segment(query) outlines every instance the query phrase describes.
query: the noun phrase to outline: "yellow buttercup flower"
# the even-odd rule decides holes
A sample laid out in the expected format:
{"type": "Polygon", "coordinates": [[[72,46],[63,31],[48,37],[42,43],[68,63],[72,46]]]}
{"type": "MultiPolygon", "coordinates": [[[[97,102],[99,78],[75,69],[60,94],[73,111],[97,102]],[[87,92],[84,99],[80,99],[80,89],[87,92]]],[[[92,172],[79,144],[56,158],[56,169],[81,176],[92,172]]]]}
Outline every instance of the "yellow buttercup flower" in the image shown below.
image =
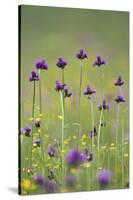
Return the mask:
{"type": "Polygon", "coordinates": [[[21,185],[22,189],[26,190],[24,191],[29,191],[31,188],[31,181],[28,179],[23,179],[21,185]]]}

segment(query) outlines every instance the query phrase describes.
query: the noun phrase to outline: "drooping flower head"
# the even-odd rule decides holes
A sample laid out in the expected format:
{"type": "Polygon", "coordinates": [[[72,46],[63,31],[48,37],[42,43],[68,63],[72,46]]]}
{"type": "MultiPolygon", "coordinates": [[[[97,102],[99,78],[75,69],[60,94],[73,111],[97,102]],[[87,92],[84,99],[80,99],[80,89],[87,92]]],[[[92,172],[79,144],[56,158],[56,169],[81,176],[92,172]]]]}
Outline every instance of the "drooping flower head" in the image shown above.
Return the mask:
{"type": "Polygon", "coordinates": [[[63,60],[63,58],[59,57],[56,63],[56,66],[62,69],[64,69],[67,64],[68,64],[67,61],[63,60]]]}
{"type": "Polygon", "coordinates": [[[63,90],[65,85],[67,84],[61,84],[57,79],[55,85],[55,90],[58,91],[63,90]]]}
{"type": "Polygon", "coordinates": [[[121,103],[126,101],[124,97],[120,95],[117,95],[116,99],[115,97],[115,101],[118,103],[121,103]]]}
{"type": "Polygon", "coordinates": [[[77,167],[82,164],[83,164],[83,163],[86,159],[86,155],[85,154],[81,152],[76,149],[73,149],[69,151],[66,156],[66,162],[69,167],[77,167]]]}
{"type": "Polygon", "coordinates": [[[36,69],[47,70],[48,68],[48,63],[47,65],[46,60],[42,60],[44,59],[36,61],[35,65],[36,67],[36,69]]]}
{"type": "Polygon", "coordinates": [[[68,174],[66,178],[66,185],[71,188],[72,187],[74,187],[76,182],[75,176],[72,174],[68,174]]]}
{"type": "Polygon", "coordinates": [[[37,175],[33,177],[33,179],[34,183],[38,185],[43,186],[45,182],[45,177],[41,175],[37,175]]]}
{"type": "Polygon", "coordinates": [[[91,95],[96,93],[96,90],[91,89],[89,85],[87,85],[87,87],[83,92],[84,95],[91,95]]]}
{"type": "Polygon", "coordinates": [[[68,88],[65,84],[64,89],[64,97],[69,97],[73,94],[70,92],[69,92],[68,88]]]}
{"type": "Polygon", "coordinates": [[[32,71],[30,77],[29,76],[29,81],[38,81],[39,80],[39,76],[37,72],[36,71],[32,71]]]}
{"type": "Polygon", "coordinates": [[[84,52],[84,49],[82,47],[79,51],[78,53],[77,51],[76,57],[79,59],[83,59],[88,58],[88,54],[84,52]]]}
{"type": "Polygon", "coordinates": [[[37,119],[35,122],[35,126],[36,128],[40,128],[40,119],[37,119]]]}
{"type": "Polygon", "coordinates": [[[97,57],[93,64],[94,67],[97,66],[99,67],[106,64],[105,61],[106,60],[104,60],[99,56],[97,56],[97,57]]]}
{"type": "Polygon", "coordinates": [[[47,194],[48,193],[54,193],[58,191],[58,187],[57,183],[53,180],[49,180],[49,178],[45,184],[44,183],[44,188],[47,194]]]}
{"type": "Polygon", "coordinates": [[[120,86],[124,84],[124,82],[121,77],[122,76],[118,76],[117,80],[115,80],[114,85],[116,86],[120,86]]]}
{"type": "Polygon", "coordinates": [[[52,143],[50,147],[49,147],[47,152],[50,157],[54,157],[57,149],[57,145],[58,144],[54,143],[53,144],[52,143]]]}
{"type": "Polygon", "coordinates": [[[38,138],[33,140],[33,145],[36,145],[36,147],[40,147],[40,139],[38,138]]]}
{"type": "Polygon", "coordinates": [[[108,105],[105,99],[104,98],[102,104],[98,106],[98,110],[103,110],[101,109],[108,110],[109,110],[109,103],[108,105]]]}
{"type": "Polygon", "coordinates": [[[31,137],[31,132],[32,128],[29,126],[27,126],[23,128],[22,127],[21,132],[22,134],[29,137],[30,135],[31,137]]]}
{"type": "Polygon", "coordinates": [[[97,177],[96,177],[98,182],[101,186],[105,186],[109,184],[112,178],[112,174],[111,171],[104,169],[102,170],[101,170],[97,173],[97,177]]]}

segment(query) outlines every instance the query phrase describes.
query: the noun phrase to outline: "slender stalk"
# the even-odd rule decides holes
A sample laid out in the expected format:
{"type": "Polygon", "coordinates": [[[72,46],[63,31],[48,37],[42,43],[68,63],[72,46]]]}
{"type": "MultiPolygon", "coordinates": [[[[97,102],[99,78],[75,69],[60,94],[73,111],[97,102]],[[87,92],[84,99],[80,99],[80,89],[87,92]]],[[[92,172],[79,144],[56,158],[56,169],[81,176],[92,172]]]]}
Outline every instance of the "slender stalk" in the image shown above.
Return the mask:
{"type": "Polygon", "coordinates": [[[41,88],[41,70],[39,70],[40,79],[39,80],[39,96],[40,110],[40,114],[42,114],[42,101],[41,88]]]}
{"type": "Polygon", "coordinates": [[[92,140],[91,138],[92,142],[91,144],[92,146],[91,147],[93,151],[94,139],[94,130],[93,132],[94,126],[94,116],[93,103],[93,99],[91,97],[90,102],[91,110],[91,114],[92,128],[92,140]]]}
{"type": "MultiPolygon", "coordinates": [[[[64,90],[62,91],[63,93],[63,100],[64,112],[64,123],[65,121],[65,103],[64,94],[64,90]]],[[[64,69],[60,70],[62,71],[62,83],[64,86],[64,69]]]]}
{"type": "Polygon", "coordinates": [[[115,169],[116,183],[116,188],[117,186],[117,181],[118,183],[117,176],[117,171],[118,157],[118,140],[119,126],[119,118],[120,106],[118,102],[117,107],[117,111],[116,115],[117,113],[116,120],[117,125],[116,123],[117,126],[116,129],[116,133],[115,140],[116,146],[115,159],[115,169]]]}
{"type": "Polygon", "coordinates": [[[100,148],[100,144],[101,130],[101,125],[103,114],[103,107],[100,114],[99,126],[98,129],[98,153],[99,155],[100,148]]]}
{"type": "MultiPolygon", "coordinates": [[[[40,76],[39,81],[39,111],[41,115],[42,113],[42,96],[41,81],[41,70],[40,69],[38,70],[39,74],[39,78],[40,76]]],[[[42,160],[43,162],[43,166],[45,161],[44,153],[43,142],[42,131],[42,127],[40,124],[40,134],[39,132],[40,141],[41,155],[42,160]]],[[[44,173],[44,167],[43,169],[43,175],[44,173]]]]}
{"type": "Polygon", "coordinates": [[[121,143],[122,141],[121,147],[122,151],[121,149],[122,153],[121,157],[122,155],[122,157],[121,161],[122,159],[122,188],[124,188],[124,156],[123,155],[124,151],[123,147],[124,137],[124,119],[122,122],[122,139],[121,143]]]}
{"type": "MultiPolygon", "coordinates": [[[[64,117],[64,113],[65,115],[64,110],[63,96],[63,91],[60,91],[61,106],[62,114],[62,131],[61,144],[62,153],[63,155],[64,145],[64,124],[65,126],[64,117]]],[[[62,179],[63,181],[64,173],[64,159],[62,155],[62,179]]]]}
{"type": "Polygon", "coordinates": [[[32,110],[32,121],[33,119],[32,123],[32,127],[31,140],[31,158],[30,163],[32,167],[32,161],[33,157],[32,153],[33,139],[33,133],[34,123],[34,119],[35,105],[35,99],[36,89],[35,85],[36,87],[35,82],[34,80],[33,83],[33,97],[32,110]]]}
{"type": "Polygon", "coordinates": [[[80,62],[80,78],[79,87],[78,100],[78,120],[79,124],[78,137],[78,149],[79,147],[80,133],[81,126],[80,121],[80,114],[81,100],[81,93],[82,79],[82,68],[83,64],[84,63],[80,62]]]}

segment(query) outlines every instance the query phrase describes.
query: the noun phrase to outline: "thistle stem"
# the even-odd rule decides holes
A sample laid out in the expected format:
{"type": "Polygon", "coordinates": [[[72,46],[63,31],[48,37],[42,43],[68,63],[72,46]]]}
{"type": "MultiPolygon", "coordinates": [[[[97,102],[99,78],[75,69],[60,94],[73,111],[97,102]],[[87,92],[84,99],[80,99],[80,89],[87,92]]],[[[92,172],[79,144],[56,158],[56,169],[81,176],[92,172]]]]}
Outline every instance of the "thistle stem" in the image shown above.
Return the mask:
{"type": "MultiPolygon", "coordinates": [[[[61,107],[62,113],[62,135],[61,142],[62,140],[61,145],[62,153],[63,155],[64,145],[64,124],[65,126],[64,117],[64,113],[65,115],[64,110],[63,96],[63,91],[60,91],[61,107]]],[[[64,173],[64,160],[62,155],[62,179],[63,181],[64,173]]]]}
{"type": "Polygon", "coordinates": [[[122,188],[124,188],[124,158],[123,154],[124,150],[123,148],[124,136],[124,121],[122,121],[122,142],[121,140],[122,144],[121,146],[122,152],[122,156],[121,154],[122,158],[122,188]]]}
{"type": "Polygon", "coordinates": [[[32,153],[32,149],[33,143],[32,145],[33,141],[33,133],[34,123],[34,119],[35,105],[35,99],[36,89],[35,85],[36,87],[35,82],[34,80],[33,83],[33,98],[32,111],[32,127],[31,140],[31,159],[30,163],[32,167],[32,161],[33,157],[32,153]]]}
{"type": "Polygon", "coordinates": [[[93,132],[94,126],[94,116],[93,103],[93,99],[91,97],[90,102],[91,110],[91,114],[92,128],[92,141],[91,145],[92,144],[91,148],[93,151],[94,140],[94,136],[93,132]]]}
{"type": "Polygon", "coordinates": [[[81,126],[80,121],[80,113],[81,99],[81,93],[82,79],[82,68],[83,64],[84,63],[80,62],[80,80],[79,87],[78,100],[78,120],[79,124],[78,137],[78,147],[79,147],[80,133],[81,126]]]}
{"type": "Polygon", "coordinates": [[[39,70],[40,79],[39,80],[39,96],[40,110],[40,115],[42,112],[42,101],[41,88],[41,70],[39,70]]]}
{"type": "Polygon", "coordinates": [[[117,123],[116,126],[117,124],[116,131],[115,141],[116,139],[115,144],[116,142],[116,148],[115,159],[115,169],[116,183],[116,188],[117,186],[117,166],[118,162],[117,164],[118,160],[118,140],[119,126],[119,118],[120,106],[118,102],[117,106],[117,110],[116,123],[117,123]]]}
{"type": "MultiPolygon", "coordinates": [[[[98,158],[97,163],[97,171],[99,168],[100,154],[100,144],[101,130],[101,123],[103,115],[103,107],[100,114],[99,126],[98,129],[98,137],[97,150],[97,160],[98,158]]],[[[98,186],[98,188],[99,188],[99,187],[98,186]]]]}
{"type": "MultiPolygon", "coordinates": [[[[40,114],[42,114],[42,96],[41,81],[41,71],[39,68],[39,77],[40,75],[39,82],[39,105],[40,103],[39,108],[40,114]]],[[[41,154],[42,159],[43,163],[43,165],[45,161],[44,156],[43,141],[42,132],[41,124],[40,127],[40,135],[39,133],[40,140],[41,154]]],[[[44,175],[44,171],[43,169],[43,173],[44,175]]]]}
{"type": "MultiPolygon", "coordinates": [[[[65,103],[64,94],[64,90],[62,91],[63,95],[63,101],[64,113],[64,123],[65,121],[65,103]]],[[[64,69],[62,69],[62,83],[64,86],[64,69]]]]}

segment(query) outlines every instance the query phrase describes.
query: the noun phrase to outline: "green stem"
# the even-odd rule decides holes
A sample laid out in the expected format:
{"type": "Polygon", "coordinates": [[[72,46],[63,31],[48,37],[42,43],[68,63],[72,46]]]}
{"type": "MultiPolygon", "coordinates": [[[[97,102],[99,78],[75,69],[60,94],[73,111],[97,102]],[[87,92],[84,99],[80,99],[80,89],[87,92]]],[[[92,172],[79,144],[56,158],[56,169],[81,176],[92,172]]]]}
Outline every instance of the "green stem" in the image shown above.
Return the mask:
{"type": "Polygon", "coordinates": [[[62,175],[63,173],[62,180],[64,176],[64,160],[63,156],[64,144],[64,128],[65,124],[64,119],[64,113],[65,115],[64,110],[63,96],[63,91],[60,91],[61,106],[62,114],[62,133],[61,142],[62,156],[62,175]]]}
{"type": "Polygon", "coordinates": [[[42,112],[42,102],[41,89],[41,70],[39,70],[40,77],[39,82],[39,96],[40,110],[40,115],[42,112]]]}
{"type": "Polygon", "coordinates": [[[115,158],[115,169],[116,183],[116,188],[117,186],[117,171],[118,165],[117,167],[118,161],[118,139],[119,125],[119,118],[120,106],[118,102],[117,107],[117,111],[116,115],[117,113],[116,122],[116,126],[117,124],[116,131],[116,137],[115,135],[116,139],[115,137],[116,142],[115,140],[116,145],[116,149],[115,158]]]}
{"type": "Polygon", "coordinates": [[[79,147],[80,133],[81,126],[80,122],[81,124],[80,119],[80,113],[81,99],[81,93],[82,79],[82,68],[83,64],[81,61],[80,66],[80,80],[79,87],[78,100],[78,120],[79,124],[78,137],[78,147],[79,147]]]}
{"type": "MultiPolygon", "coordinates": [[[[63,91],[63,101],[64,113],[64,123],[65,121],[65,102],[64,93],[64,89],[63,91]]],[[[64,86],[64,69],[62,69],[62,83],[64,86]]]]}
{"type": "Polygon", "coordinates": [[[90,102],[91,110],[91,114],[92,128],[92,147],[91,147],[93,151],[94,139],[94,133],[93,135],[94,131],[93,132],[94,128],[94,116],[93,103],[93,99],[91,97],[90,102]]]}
{"type": "Polygon", "coordinates": [[[103,107],[100,114],[99,126],[98,129],[98,153],[99,155],[100,148],[100,144],[101,130],[101,125],[103,114],[103,107]]]}
{"type": "Polygon", "coordinates": [[[122,148],[121,152],[122,150],[122,156],[121,154],[122,158],[122,188],[124,188],[124,154],[123,156],[124,151],[123,147],[124,137],[124,121],[122,121],[122,139],[121,143],[122,141],[121,150],[122,148]]]}
{"type": "Polygon", "coordinates": [[[32,153],[33,139],[33,133],[34,123],[34,119],[35,105],[35,96],[36,92],[35,88],[36,90],[35,85],[35,81],[33,81],[33,98],[32,111],[32,121],[33,119],[32,123],[32,127],[31,140],[31,159],[30,163],[32,167],[32,160],[33,156],[32,153]]]}
{"type": "MultiPolygon", "coordinates": [[[[40,106],[39,104],[40,109],[39,110],[41,115],[42,113],[42,97],[41,82],[41,70],[40,69],[38,70],[40,78],[39,79],[39,102],[40,106]]],[[[42,131],[42,127],[41,129],[42,126],[40,126],[40,129],[41,131],[39,135],[40,139],[40,143],[41,153],[41,157],[43,162],[43,166],[45,162],[44,153],[43,143],[44,139],[43,141],[42,131]]],[[[44,173],[44,167],[43,169],[43,175],[44,173]]]]}

